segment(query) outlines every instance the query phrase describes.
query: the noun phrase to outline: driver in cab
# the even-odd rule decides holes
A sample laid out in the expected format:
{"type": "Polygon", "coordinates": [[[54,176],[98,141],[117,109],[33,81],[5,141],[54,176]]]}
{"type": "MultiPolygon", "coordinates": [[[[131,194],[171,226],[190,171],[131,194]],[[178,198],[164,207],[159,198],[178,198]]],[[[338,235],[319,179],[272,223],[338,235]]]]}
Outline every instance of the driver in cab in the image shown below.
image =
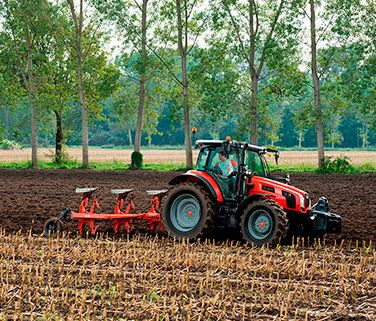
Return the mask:
{"type": "Polygon", "coordinates": [[[220,161],[219,162],[215,164],[215,168],[220,170],[220,173],[218,173],[224,177],[228,177],[234,172],[236,167],[236,163],[234,160],[230,160],[228,157],[228,155],[225,150],[221,150],[219,153],[219,157],[220,161]]]}

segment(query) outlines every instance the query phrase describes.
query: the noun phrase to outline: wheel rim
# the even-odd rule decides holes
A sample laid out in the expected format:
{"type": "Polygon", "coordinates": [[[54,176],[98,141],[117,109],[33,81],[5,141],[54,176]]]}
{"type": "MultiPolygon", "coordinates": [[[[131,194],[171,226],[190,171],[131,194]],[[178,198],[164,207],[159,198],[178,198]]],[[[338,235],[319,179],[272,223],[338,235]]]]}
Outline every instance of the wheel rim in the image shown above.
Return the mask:
{"type": "Polygon", "coordinates": [[[177,197],[173,202],[171,206],[170,213],[170,219],[172,224],[174,228],[180,232],[188,232],[194,229],[197,225],[201,217],[201,207],[199,202],[197,198],[190,194],[182,194],[177,197]]]}
{"type": "Polygon", "coordinates": [[[266,238],[272,233],[274,224],[271,216],[270,213],[265,210],[261,209],[254,211],[250,216],[249,215],[247,226],[248,231],[251,237],[258,240],[262,240],[266,238]]]}

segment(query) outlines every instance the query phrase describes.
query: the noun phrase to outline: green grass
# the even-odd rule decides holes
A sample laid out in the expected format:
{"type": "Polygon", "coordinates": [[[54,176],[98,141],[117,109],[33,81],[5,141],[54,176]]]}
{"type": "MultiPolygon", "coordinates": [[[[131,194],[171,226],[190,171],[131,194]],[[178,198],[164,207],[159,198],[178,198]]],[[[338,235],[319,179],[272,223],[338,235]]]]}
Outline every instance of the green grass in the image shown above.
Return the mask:
{"type": "MultiPolygon", "coordinates": [[[[90,169],[97,170],[131,170],[130,165],[123,162],[117,161],[113,161],[109,162],[90,162],[90,169]]],[[[38,169],[68,169],[72,170],[77,169],[82,169],[82,163],[75,161],[69,161],[63,164],[59,165],[52,162],[42,161],[38,161],[38,169]]],[[[185,165],[181,163],[175,163],[173,164],[144,164],[143,169],[147,170],[166,171],[171,171],[186,170],[185,165]]],[[[21,162],[0,162],[0,168],[7,169],[31,169],[32,167],[30,161],[23,161],[21,162]]]]}
{"type": "Polygon", "coordinates": [[[269,165],[269,170],[272,172],[276,171],[281,172],[285,172],[290,173],[295,172],[300,173],[307,172],[311,172],[313,173],[317,171],[317,166],[307,164],[291,165],[276,165],[272,164],[274,165],[269,165]]]}
{"type": "MultiPolygon", "coordinates": [[[[302,164],[298,165],[277,165],[271,164],[269,170],[290,173],[320,173],[317,167],[313,165],[302,164]]],[[[97,170],[130,170],[130,165],[119,161],[112,161],[110,162],[90,162],[90,169],[97,170]]],[[[67,163],[60,165],[56,165],[54,162],[40,161],[38,168],[43,169],[68,169],[72,170],[77,169],[82,169],[82,165],[81,162],[73,161],[68,161],[67,163]]],[[[160,164],[152,164],[144,164],[143,170],[168,171],[182,171],[186,170],[184,163],[160,164]]],[[[368,162],[361,165],[352,165],[351,168],[346,171],[346,173],[376,173],[376,164],[368,162]]],[[[31,161],[25,161],[23,162],[15,162],[5,163],[7,162],[0,163],[0,168],[7,169],[31,169],[31,161]]]]}
{"type": "MultiPolygon", "coordinates": [[[[331,151],[340,152],[344,151],[361,152],[375,152],[376,150],[376,146],[369,146],[364,148],[358,147],[335,147],[333,148],[329,147],[325,147],[325,151],[331,151]]],[[[312,151],[317,152],[317,147],[302,147],[300,148],[296,146],[292,147],[286,147],[274,146],[277,150],[282,151],[312,151]]]]}
{"type": "MultiPolygon", "coordinates": [[[[146,145],[142,145],[140,150],[184,150],[184,145],[154,145],[150,146],[146,145]]],[[[105,149],[124,150],[134,150],[134,146],[132,145],[115,145],[109,144],[111,145],[94,146],[96,145],[89,146],[89,150],[105,149]]],[[[82,146],[78,145],[68,145],[70,146],[66,146],[66,148],[73,149],[82,149],[82,146]]],[[[53,149],[56,147],[53,145],[45,145],[43,146],[39,146],[42,148],[53,149]]],[[[31,145],[22,145],[22,148],[31,148],[31,145]]]]}
{"type": "MultiPolygon", "coordinates": [[[[276,165],[269,165],[270,172],[277,171],[289,173],[315,173],[320,174],[325,173],[319,170],[317,166],[305,164],[299,164],[297,165],[282,165],[284,166],[276,165]]],[[[376,173],[376,164],[369,162],[367,162],[360,165],[352,165],[345,171],[340,173],[350,174],[363,173],[376,173]]],[[[325,172],[328,173],[337,173],[335,172],[325,172]]]]}

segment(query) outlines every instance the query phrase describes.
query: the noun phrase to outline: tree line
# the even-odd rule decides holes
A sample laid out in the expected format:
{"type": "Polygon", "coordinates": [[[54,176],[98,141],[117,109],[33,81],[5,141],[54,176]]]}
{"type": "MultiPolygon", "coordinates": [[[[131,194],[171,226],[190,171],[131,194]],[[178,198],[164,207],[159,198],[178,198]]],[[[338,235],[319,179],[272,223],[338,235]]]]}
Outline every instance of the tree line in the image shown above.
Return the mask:
{"type": "Polygon", "coordinates": [[[193,167],[191,126],[200,124],[211,138],[223,138],[223,131],[231,131],[235,138],[246,139],[255,144],[262,143],[276,145],[281,139],[281,127],[286,125],[286,114],[293,125],[290,135],[296,136],[300,148],[308,133],[315,127],[319,167],[323,165],[325,144],[333,147],[342,143],[344,133],[358,136],[364,148],[372,141],[376,125],[376,102],[375,9],[371,0],[283,0],[273,1],[251,0],[58,0],[0,0],[0,137],[11,137],[16,140],[26,136],[32,147],[32,166],[38,166],[37,146],[42,142],[41,133],[55,132],[55,162],[63,162],[65,141],[79,128],[82,148],[82,165],[89,166],[89,132],[96,132],[99,126],[107,131],[114,129],[122,131],[136,152],[140,152],[143,136],[150,144],[152,138],[162,134],[159,121],[168,122],[171,132],[181,126],[184,140],[187,168],[193,167]],[[340,127],[355,119],[356,125],[352,134],[340,127]],[[112,51],[111,46],[119,47],[112,51]]]}

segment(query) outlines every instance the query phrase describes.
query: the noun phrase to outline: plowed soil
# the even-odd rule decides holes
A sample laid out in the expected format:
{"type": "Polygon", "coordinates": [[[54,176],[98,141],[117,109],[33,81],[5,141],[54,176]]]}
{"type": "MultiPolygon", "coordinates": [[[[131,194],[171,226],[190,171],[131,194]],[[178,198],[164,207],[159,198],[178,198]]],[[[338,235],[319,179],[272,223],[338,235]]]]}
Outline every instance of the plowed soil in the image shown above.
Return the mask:
{"type": "MultiPolygon", "coordinates": [[[[76,187],[100,187],[97,193],[101,208],[101,212],[113,212],[115,198],[110,192],[111,188],[134,188],[134,200],[137,210],[145,210],[149,205],[149,198],[144,191],[148,189],[162,189],[168,187],[168,181],[179,173],[176,172],[136,171],[46,170],[3,170],[0,173],[0,227],[4,227],[7,233],[21,230],[25,232],[31,231],[37,234],[41,233],[46,219],[58,215],[63,208],[77,209],[81,197],[73,192],[76,187]]],[[[363,240],[376,240],[376,203],[375,196],[376,174],[361,174],[357,175],[331,174],[321,175],[305,173],[291,175],[292,184],[310,193],[314,203],[320,195],[324,195],[329,199],[332,211],[341,215],[343,219],[343,229],[340,238],[363,240]]],[[[72,225],[67,227],[74,233],[75,229],[72,225]]]]}

